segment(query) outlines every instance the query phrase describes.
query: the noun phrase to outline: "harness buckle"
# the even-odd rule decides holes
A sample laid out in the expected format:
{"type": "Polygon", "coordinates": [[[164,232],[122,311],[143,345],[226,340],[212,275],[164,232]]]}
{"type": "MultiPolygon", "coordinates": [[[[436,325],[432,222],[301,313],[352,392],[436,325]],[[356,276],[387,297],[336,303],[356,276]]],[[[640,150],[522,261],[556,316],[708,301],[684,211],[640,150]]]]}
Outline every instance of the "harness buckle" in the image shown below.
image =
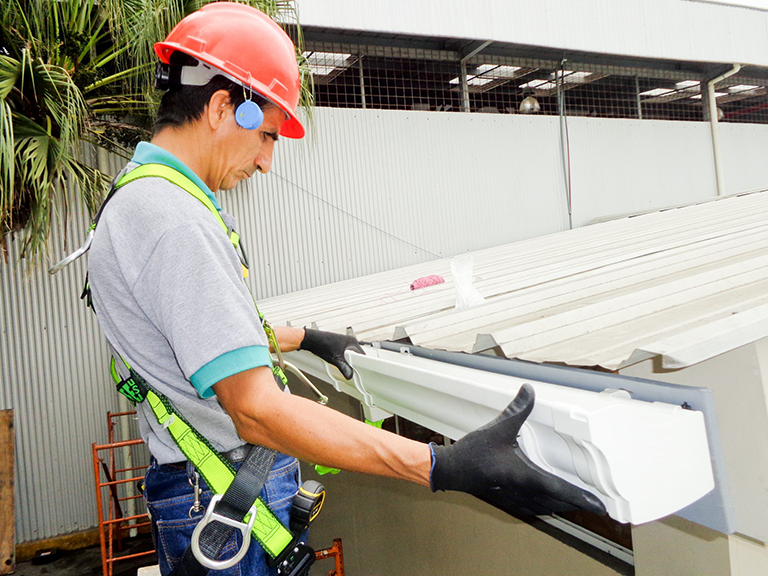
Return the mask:
{"type": "Polygon", "coordinates": [[[215,512],[215,507],[222,498],[222,494],[216,494],[211,499],[204,516],[194,529],[190,545],[194,556],[201,565],[213,570],[223,570],[231,567],[240,562],[247,552],[250,545],[251,534],[257,513],[255,505],[250,508],[248,512],[250,516],[248,523],[242,522],[222,515],[215,512]],[[232,558],[225,560],[216,560],[207,556],[200,548],[200,536],[205,526],[214,521],[229,525],[240,530],[243,539],[241,548],[232,558]]]}

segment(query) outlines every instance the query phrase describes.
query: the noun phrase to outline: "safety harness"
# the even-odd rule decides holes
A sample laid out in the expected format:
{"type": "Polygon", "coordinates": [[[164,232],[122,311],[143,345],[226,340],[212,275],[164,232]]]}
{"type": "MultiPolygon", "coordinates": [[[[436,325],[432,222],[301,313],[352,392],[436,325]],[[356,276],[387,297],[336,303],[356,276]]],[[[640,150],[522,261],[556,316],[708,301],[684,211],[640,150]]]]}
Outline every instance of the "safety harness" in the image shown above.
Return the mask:
{"type": "MultiPolygon", "coordinates": [[[[203,478],[214,494],[203,517],[196,527],[191,542],[173,576],[203,576],[211,569],[221,570],[233,566],[245,556],[253,536],[269,555],[268,565],[276,566],[280,576],[304,576],[315,559],[314,551],[298,539],[319,512],[324,500],[324,488],[318,482],[308,481],[300,488],[291,510],[290,530],[282,524],[259,495],[275,460],[276,452],[263,446],[253,446],[238,470],[220,453],[177,411],[166,397],[155,390],[120,356],[120,367],[113,356],[111,363],[111,373],[119,391],[134,404],[147,402],[160,425],[167,430],[181,451],[203,478]],[[216,559],[235,529],[242,533],[242,545],[234,556],[226,560],[216,559]]],[[[226,224],[211,200],[200,187],[178,171],[162,164],[144,164],[117,178],[88,231],[90,241],[106,204],[121,187],[140,178],[159,177],[171,182],[196,198],[210,211],[229,238],[241,261],[244,279],[248,277],[248,262],[238,233],[226,224]]],[[[278,386],[285,388],[288,380],[281,366],[283,361],[274,331],[253,301],[269,341],[281,362],[271,367],[278,386]]],[[[88,278],[81,297],[92,307],[88,278]]],[[[194,494],[198,503],[198,488],[194,494]]]]}

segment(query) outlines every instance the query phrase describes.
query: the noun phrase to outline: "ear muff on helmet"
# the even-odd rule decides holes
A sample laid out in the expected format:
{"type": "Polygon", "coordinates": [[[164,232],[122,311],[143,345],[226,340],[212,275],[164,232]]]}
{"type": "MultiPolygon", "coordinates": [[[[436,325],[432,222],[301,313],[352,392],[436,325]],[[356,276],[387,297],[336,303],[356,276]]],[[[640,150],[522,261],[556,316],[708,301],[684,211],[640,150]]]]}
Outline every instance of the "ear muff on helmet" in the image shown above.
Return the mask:
{"type": "Polygon", "coordinates": [[[181,66],[177,66],[160,62],[158,62],[156,69],[154,85],[156,89],[166,91],[181,84],[181,66]]]}
{"type": "MultiPolygon", "coordinates": [[[[155,78],[155,87],[160,90],[166,90],[184,85],[195,86],[203,86],[220,71],[207,66],[199,67],[195,60],[195,66],[171,64],[161,62],[157,63],[155,78]]],[[[235,119],[238,125],[245,129],[254,130],[260,127],[263,122],[264,116],[262,109],[256,102],[247,99],[235,109],[235,119]]],[[[225,72],[223,76],[229,76],[225,72]]],[[[245,96],[245,88],[243,91],[245,96]]]]}
{"type": "Polygon", "coordinates": [[[237,107],[235,114],[235,119],[238,125],[245,129],[252,130],[259,128],[263,121],[264,115],[260,106],[251,100],[246,100],[237,107]]]}

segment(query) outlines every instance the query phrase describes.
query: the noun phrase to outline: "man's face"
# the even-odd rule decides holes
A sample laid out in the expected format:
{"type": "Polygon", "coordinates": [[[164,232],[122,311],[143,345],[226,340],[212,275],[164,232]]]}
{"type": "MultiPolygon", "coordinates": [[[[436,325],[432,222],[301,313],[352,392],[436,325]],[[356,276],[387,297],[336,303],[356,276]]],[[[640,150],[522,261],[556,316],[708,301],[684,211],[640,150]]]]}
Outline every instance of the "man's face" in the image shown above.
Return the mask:
{"type": "Polygon", "coordinates": [[[231,121],[227,123],[222,140],[220,173],[222,177],[219,189],[224,190],[232,189],[242,180],[249,178],[257,171],[266,174],[270,170],[274,148],[281,128],[285,120],[285,114],[275,106],[267,106],[264,110],[264,121],[258,129],[252,130],[245,129],[236,124],[234,117],[234,107],[230,106],[232,110],[231,121]]]}

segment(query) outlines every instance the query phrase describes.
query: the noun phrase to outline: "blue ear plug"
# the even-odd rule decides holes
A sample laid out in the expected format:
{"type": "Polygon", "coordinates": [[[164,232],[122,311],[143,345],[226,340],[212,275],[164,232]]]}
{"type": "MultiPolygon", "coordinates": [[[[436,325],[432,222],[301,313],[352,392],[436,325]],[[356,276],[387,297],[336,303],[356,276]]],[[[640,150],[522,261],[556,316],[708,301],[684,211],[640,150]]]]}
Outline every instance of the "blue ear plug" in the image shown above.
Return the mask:
{"type": "Polygon", "coordinates": [[[238,125],[245,129],[252,130],[259,128],[263,121],[264,116],[260,107],[254,102],[250,100],[246,100],[238,106],[235,112],[235,119],[238,125]]]}

